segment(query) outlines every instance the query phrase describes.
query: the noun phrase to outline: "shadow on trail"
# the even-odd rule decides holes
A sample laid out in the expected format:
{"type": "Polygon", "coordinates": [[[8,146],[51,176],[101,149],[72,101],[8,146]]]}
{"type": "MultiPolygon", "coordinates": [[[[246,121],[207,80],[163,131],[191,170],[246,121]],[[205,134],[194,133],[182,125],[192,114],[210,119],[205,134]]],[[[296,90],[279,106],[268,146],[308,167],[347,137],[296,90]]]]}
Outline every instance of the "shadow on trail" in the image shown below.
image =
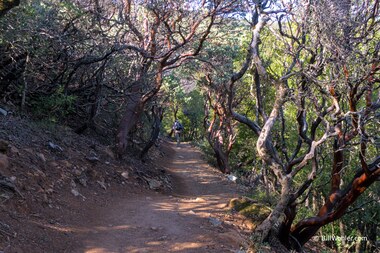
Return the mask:
{"type": "Polygon", "coordinates": [[[131,194],[122,198],[112,198],[106,206],[98,208],[97,215],[91,216],[92,211],[83,221],[83,227],[55,226],[46,225],[44,229],[51,229],[72,234],[81,244],[79,251],[77,246],[68,247],[66,252],[95,253],[142,253],[146,252],[159,253],[163,252],[196,253],[237,252],[243,239],[238,232],[231,227],[224,224],[215,217],[226,212],[225,207],[229,198],[236,196],[236,187],[225,179],[216,169],[212,168],[201,159],[201,153],[190,145],[185,143],[178,146],[171,144],[175,152],[171,161],[167,161],[167,170],[173,177],[174,184],[172,196],[152,192],[131,194]]]}
{"type": "Polygon", "coordinates": [[[216,169],[210,166],[204,161],[203,162],[201,152],[187,143],[182,143],[178,146],[172,145],[176,152],[171,165],[168,170],[173,176],[173,193],[189,197],[196,197],[209,195],[215,197],[226,197],[236,192],[235,186],[226,180],[226,178],[216,169]]]}

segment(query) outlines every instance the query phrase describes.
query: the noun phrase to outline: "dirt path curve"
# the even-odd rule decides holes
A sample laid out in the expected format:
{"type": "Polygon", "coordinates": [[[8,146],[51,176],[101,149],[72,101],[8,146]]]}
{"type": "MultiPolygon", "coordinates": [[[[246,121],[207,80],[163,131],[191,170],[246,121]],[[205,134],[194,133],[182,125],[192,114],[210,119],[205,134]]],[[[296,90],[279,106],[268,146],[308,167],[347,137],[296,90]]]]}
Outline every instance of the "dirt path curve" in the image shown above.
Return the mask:
{"type": "Polygon", "coordinates": [[[137,253],[150,252],[154,253],[167,252],[193,253],[212,252],[238,252],[242,236],[231,226],[221,222],[220,218],[225,212],[225,207],[229,198],[237,196],[236,186],[227,181],[217,170],[207,165],[201,158],[201,153],[189,144],[184,143],[177,147],[175,144],[170,144],[175,152],[171,154],[172,159],[167,161],[167,170],[173,176],[174,186],[173,192],[169,195],[151,192],[137,193],[111,201],[94,217],[87,217],[93,220],[91,226],[87,231],[82,231],[77,238],[84,247],[78,252],[93,253],[137,253]]]}

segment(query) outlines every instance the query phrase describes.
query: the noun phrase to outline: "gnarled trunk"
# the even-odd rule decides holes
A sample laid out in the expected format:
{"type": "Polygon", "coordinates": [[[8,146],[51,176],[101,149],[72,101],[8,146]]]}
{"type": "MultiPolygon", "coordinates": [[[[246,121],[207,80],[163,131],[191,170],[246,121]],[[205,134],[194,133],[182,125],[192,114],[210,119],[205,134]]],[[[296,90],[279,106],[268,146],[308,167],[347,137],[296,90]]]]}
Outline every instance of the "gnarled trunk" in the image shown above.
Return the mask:
{"type": "Polygon", "coordinates": [[[267,241],[269,236],[272,236],[277,238],[281,236],[279,236],[280,225],[284,222],[284,217],[283,215],[288,207],[289,202],[291,198],[290,189],[291,191],[291,178],[286,176],[281,179],[281,193],[280,198],[276,205],[269,216],[255,229],[255,239],[258,239],[259,242],[267,241]]]}
{"type": "Polygon", "coordinates": [[[214,117],[208,128],[208,132],[207,139],[214,152],[218,167],[222,173],[229,173],[231,170],[228,161],[229,154],[229,150],[227,148],[226,152],[223,148],[224,146],[224,139],[222,134],[223,134],[220,128],[223,123],[221,123],[217,126],[215,126],[216,120],[216,115],[214,115],[214,117]]]}
{"type": "Polygon", "coordinates": [[[150,138],[145,146],[141,152],[140,157],[140,158],[144,158],[144,157],[149,150],[156,142],[158,138],[160,132],[160,128],[163,116],[163,111],[164,111],[162,107],[153,106],[152,108],[153,122],[152,130],[150,138]]]}
{"type": "Polygon", "coordinates": [[[125,111],[122,117],[119,127],[117,135],[116,146],[118,155],[121,156],[125,151],[129,141],[128,136],[130,132],[136,124],[140,118],[144,110],[144,109],[146,102],[144,101],[136,94],[137,95],[133,95],[128,103],[125,111]]]}
{"type": "MultiPolygon", "coordinates": [[[[213,101],[211,91],[209,91],[207,95],[208,103],[213,111],[213,118],[210,125],[204,124],[207,129],[207,139],[214,152],[217,163],[220,170],[224,173],[230,173],[231,169],[229,165],[229,155],[232,149],[233,144],[235,140],[232,123],[231,124],[232,119],[225,107],[226,99],[224,95],[219,92],[215,97],[215,101],[213,101]]],[[[210,85],[214,85],[211,79],[208,75],[207,79],[210,85]]],[[[207,113],[206,118],[208,118],[208,109],[206,113],[207,113]]]]}
{"type": "Polygon", "coordinates": [[[301,246],[311,239],[315,235],[319,228],[340,218],[344,215],[346,211],[367,188],[379,178],[380,174],[380,157],[378,157],[375,162],[370,165],[371,174],[367,175],[363,169],[362,169],[357,173],[349,185],[343,190],[331,193],[326,202],[320,210],[317,216],[302,220],[293,227],[291,233],[293,237],[297,239],[301,246]]]}
{"type": "MultiPolygon", "coordinates": [[[[223,151],[223,147],[222,144],[224,143],[220,143],[217,139],[214,143],[211,143],[212,147],[214,151],[217,163],[220,170],[224,173],[228,173],[231,171],[228,160],[229,160],[228,152],[223,151]]],[[[218,137],[217,138],[218,140],[218,137]]]]}
{"type": "Polygon", "coordinates": [[[139,93],[139,89],[144,85],[140,82],[136,82],[135,87],[134,87],[125,111],[120,123],[117,135],[116,146],[119,157],[121,157],[125,150],[128,144],[128,136],[130,132],[139,120],[144,110],[146,103],[151,99],[158,93],[160,89],[162,84],[163,70],[163,65],[158,66],[158,71],[155,78],[154,87],[149,91],[142,95],[139,93]]]}
{"type": "Polygon", "coordinates": [[[278,231],[280,227],[280,224],[284,222],[283,215],[289,204],[291,197],[291,189],[292,177],[284,171],[284,167],[279,158],[277,153],[276,153],[271,140],[271,133],[275,123],[279,115],[280,110],[284,103],[287,93],[287,89],[280,83],[276,95],[276,99],[270,115],[266,121],[259,135],[256,147],[260,157],[264,162],[274,173],[279,180],[281,185],[281,195],[279,200],[270,215],[259,225],[255,231],[255,237],[261,241],[266,241],[271,232],[276,237],[278,237],[278,231]]]}

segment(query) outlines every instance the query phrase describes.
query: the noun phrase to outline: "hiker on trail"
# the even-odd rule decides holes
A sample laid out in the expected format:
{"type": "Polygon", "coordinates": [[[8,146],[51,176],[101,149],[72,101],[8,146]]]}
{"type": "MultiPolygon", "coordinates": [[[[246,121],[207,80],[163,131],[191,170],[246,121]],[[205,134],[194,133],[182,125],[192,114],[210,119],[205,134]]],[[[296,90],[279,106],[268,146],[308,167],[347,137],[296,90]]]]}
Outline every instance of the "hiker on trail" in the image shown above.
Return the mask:
{"type": "Polygon", "coordinates": [[[176,139],[177,143],[178,146],[180,142],[180,140],[181,134],[183,130],[183,126],[182,125],[178,120],[177,118],[174,123],[172,128],[175,134],[176,139]]]}

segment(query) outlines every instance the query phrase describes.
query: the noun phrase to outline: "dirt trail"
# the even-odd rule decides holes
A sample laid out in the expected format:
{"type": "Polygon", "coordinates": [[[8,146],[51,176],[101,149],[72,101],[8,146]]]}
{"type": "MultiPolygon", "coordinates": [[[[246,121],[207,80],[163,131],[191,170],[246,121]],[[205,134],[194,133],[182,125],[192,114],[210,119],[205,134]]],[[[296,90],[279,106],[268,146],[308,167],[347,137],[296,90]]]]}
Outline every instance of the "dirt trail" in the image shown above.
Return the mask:
{"type": "Polygon", "coordinates": [[[237,196],[236,186],[227,181],[220,173],[206,164],[201,158],[201,153],[186,143],[177,146],[170,144],[175,152],[171,154],[172,159],[167,161],[167,170],[173,176],[174,186],[173,192],[169,195],[151,192],[133,193],[127,196],[113,198],[96,212],[90,210],[88,216],[84,215],[83,227],[76,228],[76,237],[81,248],[80,250],[67,248],[67,252],[104,253],[119,253],[150,252],[154,253],[165,252],[238,252],[243,238],[233,226],[221,222],[221,218],[225,212],[225,207],[229,198],[237,196]]]}

